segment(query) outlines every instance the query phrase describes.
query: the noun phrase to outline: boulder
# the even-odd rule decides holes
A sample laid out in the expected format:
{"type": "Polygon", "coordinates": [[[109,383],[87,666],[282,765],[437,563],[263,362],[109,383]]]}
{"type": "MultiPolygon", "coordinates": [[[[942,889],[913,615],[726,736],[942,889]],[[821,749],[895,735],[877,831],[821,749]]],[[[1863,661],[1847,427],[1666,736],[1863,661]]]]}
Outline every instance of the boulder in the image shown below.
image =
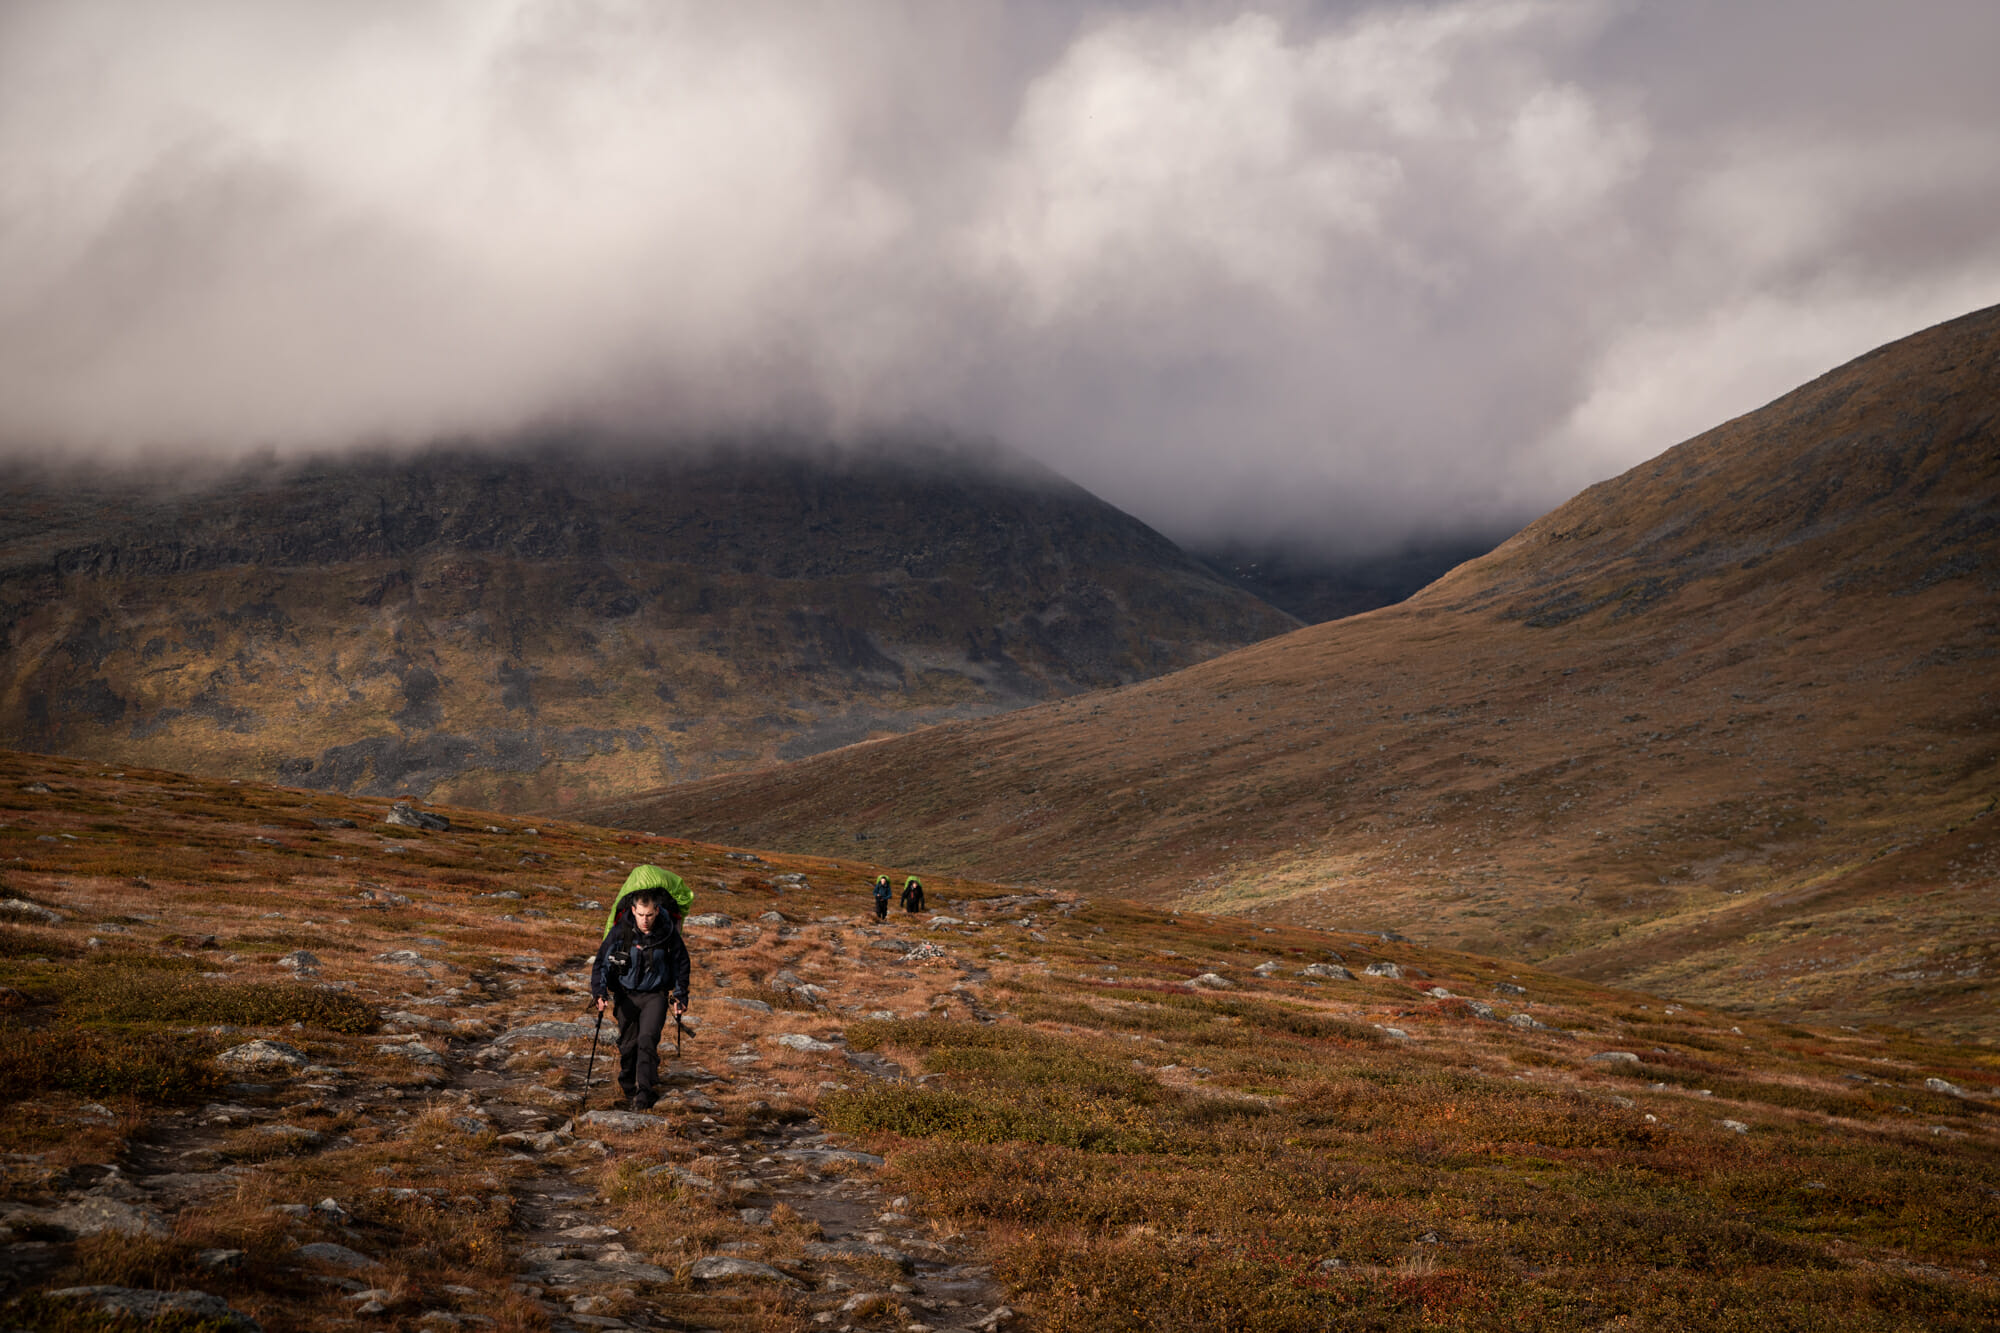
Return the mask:
{"type": "Polygon", "coordinates": [[[1623,1051],[1605,1051],[1588,1056],[1588,1062],[1621,1065],[1636,1065],[1640,1063],[1640,1057],[1635,1053],[1623,1051]]]}
{"type": "Polygon", "coordinates": [[[1217,989],[1224,989],[1233,988],[1234,983],[1212,971],[1200,974],[1191,979],[1188,984],[1195,987],[1217,989]]]}
{"type": "Polygon", "coordinates": [[[1347,980],[1355,980],[1353,975],[1345,966],[1323,963],[1313,963],[1300,970],[1299,975],[1312,978],[1347,980]]]}
{"type": "Polygon", "coordinates": [[[1396,964],[1389,962],[1376,962],[1367,965],[1363,970],[1365,975],[1393,979],[1401,979],[1402,971],[1396,964]]]}
{"type": "Polygon", "coordinates": [[[419,809],[406,802],[396,802],[383,821],[390,825],[434,831],[449,831],[452,827],[448,819],[419,809]]]}
{"type": "Polygon", "coordinates": [[[709,912],[690,916],[686,918],[685,924],[691,926],[714,928],[726,927],[732,924],[732,918],[723,913],[709,912]]]}
{"type": "Polygon", "coordinates": [[[768,1003],[759,1000],[733,997],[724,997],[724,1002],[757,1013],[768,1014],[772,1012],[772,1008],[768,1003]]]}
{"type": "Polygon", "coordinates": [[[62,913],[38,904],[15,898],[0,900],[0,915],[47,924],[56,924],[66,919],[62,913]]]}

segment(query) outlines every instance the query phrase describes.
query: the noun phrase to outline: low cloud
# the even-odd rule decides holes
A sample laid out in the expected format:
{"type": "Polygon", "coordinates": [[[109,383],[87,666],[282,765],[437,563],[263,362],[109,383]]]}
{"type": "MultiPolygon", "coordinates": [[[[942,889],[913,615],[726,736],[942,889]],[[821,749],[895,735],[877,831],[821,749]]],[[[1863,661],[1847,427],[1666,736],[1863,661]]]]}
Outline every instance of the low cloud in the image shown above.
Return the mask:
{"type": "Polygon", "coordinates": [[[1179,536],[1294,534],[1345,547],[1517,521],[1880,342],[2000,298],[2000,97],[1978,55],[2000,46],[2000,12],[1983,3],[1648,6],[1581,0],[1359,5],[703,6],[580,0],[142,5],[69,1],[0,10],[0,439],[16,455],[286,452],[590,419],[677,436],[774,424],[842,437],[919,424],[1006,441],[1179,536]]]}

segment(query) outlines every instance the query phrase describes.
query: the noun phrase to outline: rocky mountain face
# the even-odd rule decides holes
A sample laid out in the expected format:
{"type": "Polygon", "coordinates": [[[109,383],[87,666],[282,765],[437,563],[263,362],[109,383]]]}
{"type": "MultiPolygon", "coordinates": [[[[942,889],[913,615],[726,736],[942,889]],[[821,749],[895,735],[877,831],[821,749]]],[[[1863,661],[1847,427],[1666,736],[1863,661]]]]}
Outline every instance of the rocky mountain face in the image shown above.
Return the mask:
{"type": "Polygon", "coordinates": [[[713,445],[694,450],[570,438],[245,468],[222,476],[135,478],[14,472],[0,478],[0,739],[19,748],[266,779],[349,794],[410,792],[505,810],[555,807],[791,758],[941,720],[969,718],[1149,677],[1295,627],[1296,621],[1216,576],[1151,529],[1057,477],[991,451],[905,445],[850,452],[785,445],[713,445]]]}
{"type": "Polygon", "coordinates": [[[1990,926],[2000,879],[2000,602],[2000,309],[1994,307],[1888,345],[1588,491],[1400,605],[1302,630],[1152,681],[746,776],[716,779],[597,811],[613,821],[793,849],[849,847],[865,835],[873,856],[1055,887],[1079,886],[1305,924],[1378,930],[1702,1000],[2000,1036],[2000,960],[1990,926]]]}

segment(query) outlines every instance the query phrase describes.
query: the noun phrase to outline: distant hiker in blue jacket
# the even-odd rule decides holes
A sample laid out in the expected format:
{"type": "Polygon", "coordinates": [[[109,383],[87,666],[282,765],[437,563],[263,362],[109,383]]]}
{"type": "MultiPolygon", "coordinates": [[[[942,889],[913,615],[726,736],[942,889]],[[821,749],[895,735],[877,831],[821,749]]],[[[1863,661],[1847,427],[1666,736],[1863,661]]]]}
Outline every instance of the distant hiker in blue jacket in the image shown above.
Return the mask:
{"type": "Polygon", "coordinates": [[[619,1088],[631,1110],[648,1110],[659,1100],[659,1044],[669,1013],[677,1017],[687,1010],[691,968],[689,955],[674,909],[674,897],[666,885],[636,888],[621,894],[591,969],[591,991],[600,1013],[609,1005],[617,1018],[620,1059],[619,1088]]]}
{"type": "Polygon", "coordinates": [[[878,922],[887,918],[892,891],[892,885],[888,875],[884,874],[878,876],[873,885],[873,894],[875,917],[878,922]]]}

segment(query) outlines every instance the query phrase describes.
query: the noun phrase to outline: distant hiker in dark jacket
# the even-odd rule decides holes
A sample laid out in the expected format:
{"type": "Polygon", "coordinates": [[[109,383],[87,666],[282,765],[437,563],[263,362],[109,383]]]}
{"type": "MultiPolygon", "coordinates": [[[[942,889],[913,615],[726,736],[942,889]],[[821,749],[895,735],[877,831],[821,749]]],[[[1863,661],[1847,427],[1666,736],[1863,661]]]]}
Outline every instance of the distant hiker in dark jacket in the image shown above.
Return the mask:
{"type": "Polygon", "coordinates": [[[659,1042],[670,1011],[675,1017],[687,1011],[691,958],[664,889],[641,889],[626,896],[600,946],[592,967],[591,992],[601,1013],[609,1005],[616,1016],[620,1057],[619,1087],[631,1110],[651,1109],[659,1097],[659,1042]]]}
{"type": "Polygon", "coordinates": [[[920,879],[913,875],[907,878],[901,897],[902,905],[908,914],[924,911],[924,890],[920,879]]]}
{"type": "Polygon", "coordinates": [[[875,916],[878,921],[886,919],[892,892],[891,880],[884,874],[877,877],[873,886],[875,916]]]}

